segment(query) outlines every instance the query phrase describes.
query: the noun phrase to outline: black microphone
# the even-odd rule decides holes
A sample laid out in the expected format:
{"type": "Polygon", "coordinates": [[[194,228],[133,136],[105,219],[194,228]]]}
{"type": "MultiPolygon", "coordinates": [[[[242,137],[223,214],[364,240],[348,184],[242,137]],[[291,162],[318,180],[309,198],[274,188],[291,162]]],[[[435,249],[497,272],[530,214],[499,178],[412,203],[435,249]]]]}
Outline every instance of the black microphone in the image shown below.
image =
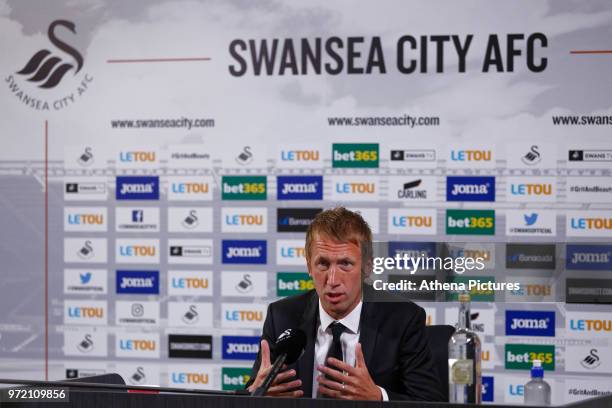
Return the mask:
{"type": "Polygon", "coordinates": [[[261,386],[256,389],[251,395],[254,396],[262,396],[266,393],[272,382],[278,374],[283,364],[292,364],[300,358],[304,351],[306,343],[306,335],[301,329],[287,329],[281,333],[276,341],[274,349],[277,356],[271,369],[261,386]]]}

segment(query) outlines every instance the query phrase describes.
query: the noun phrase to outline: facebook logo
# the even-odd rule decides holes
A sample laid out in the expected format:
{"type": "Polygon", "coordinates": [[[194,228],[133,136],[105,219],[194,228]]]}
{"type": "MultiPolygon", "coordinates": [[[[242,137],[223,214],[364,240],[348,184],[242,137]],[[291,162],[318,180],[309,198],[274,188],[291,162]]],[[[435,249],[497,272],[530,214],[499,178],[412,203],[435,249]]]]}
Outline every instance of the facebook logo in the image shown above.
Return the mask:
{"type": "Polygon", "coordinates": [[[144,211],[142,210],[133,210],[132,213],[132,222],[139,223],[143,222],[144,215],[144,211]]]}

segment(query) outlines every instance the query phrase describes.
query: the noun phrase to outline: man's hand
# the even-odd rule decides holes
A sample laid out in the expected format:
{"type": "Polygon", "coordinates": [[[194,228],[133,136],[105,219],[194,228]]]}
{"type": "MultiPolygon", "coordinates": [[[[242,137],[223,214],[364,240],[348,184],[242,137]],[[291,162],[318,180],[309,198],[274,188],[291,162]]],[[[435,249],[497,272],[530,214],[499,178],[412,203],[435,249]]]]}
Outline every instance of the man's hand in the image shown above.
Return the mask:
{"type": "MultiPolygon", "coordinates": [[[[265,395],[268,396],[293,397],[299,397],[303,396],[303,392],[300,388],[302,384],[300,379],[291,381],[291,379],[295,377],[296,373],[295,370],[286,370],[286,366],[283,366],[282,370],[273,381],[265,395]]],[[[272,365],[270,361],[270,349],[267,340],[261,340],[261,360],[259,370],[253,383],[247,390],[251,393],[257,389],[264,381],[269,372],[271,371],[272,365]]]]}
{"type": "Polygon", "coordinates": [[[382,393],[380,389],[373,381],[368,371],[362,352],[361,344],[359,343],[355,347],[356,366],[354,367],[334,358],[328,358],[328,364],[339,369],[340,371],[324,366],[318,366],[317,369],[322,373],[318,378],[319,385],[318,389],[320,393],[328,397],[340,399],[359,400],[382,400],[382,393]],[[324,376],[331,377],[328,379],[324,376]]]}

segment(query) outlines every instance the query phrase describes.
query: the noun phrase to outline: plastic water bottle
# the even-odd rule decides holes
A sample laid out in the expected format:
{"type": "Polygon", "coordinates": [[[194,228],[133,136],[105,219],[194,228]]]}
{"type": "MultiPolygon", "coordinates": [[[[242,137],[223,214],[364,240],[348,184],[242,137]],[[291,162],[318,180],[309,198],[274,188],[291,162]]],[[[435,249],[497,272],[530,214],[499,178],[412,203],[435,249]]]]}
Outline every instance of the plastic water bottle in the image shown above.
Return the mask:
{"type": "Polygon", "coordinates": [[[524,402],[526,405],[539,406],[549,406],[551,403],[551,389],[549,384],[543,379],[544,371],[540,360],[533,360],[533,365],[531,369],[531,380],[524,386],[524,402]]]}

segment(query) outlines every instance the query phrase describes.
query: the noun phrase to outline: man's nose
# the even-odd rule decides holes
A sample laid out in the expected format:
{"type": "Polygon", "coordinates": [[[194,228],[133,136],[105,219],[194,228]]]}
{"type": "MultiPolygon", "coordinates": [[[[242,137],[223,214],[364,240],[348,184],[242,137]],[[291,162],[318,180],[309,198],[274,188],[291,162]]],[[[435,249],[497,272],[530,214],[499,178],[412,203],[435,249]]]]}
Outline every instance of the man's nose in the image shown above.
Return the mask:
{"type": "Polygon", "coordinates": [[[331,286],[337,286],[339,283],[338,277],[336,276],[337,266],[335,265],[331,265],[328,275],[328,284],[331,286]]]}

